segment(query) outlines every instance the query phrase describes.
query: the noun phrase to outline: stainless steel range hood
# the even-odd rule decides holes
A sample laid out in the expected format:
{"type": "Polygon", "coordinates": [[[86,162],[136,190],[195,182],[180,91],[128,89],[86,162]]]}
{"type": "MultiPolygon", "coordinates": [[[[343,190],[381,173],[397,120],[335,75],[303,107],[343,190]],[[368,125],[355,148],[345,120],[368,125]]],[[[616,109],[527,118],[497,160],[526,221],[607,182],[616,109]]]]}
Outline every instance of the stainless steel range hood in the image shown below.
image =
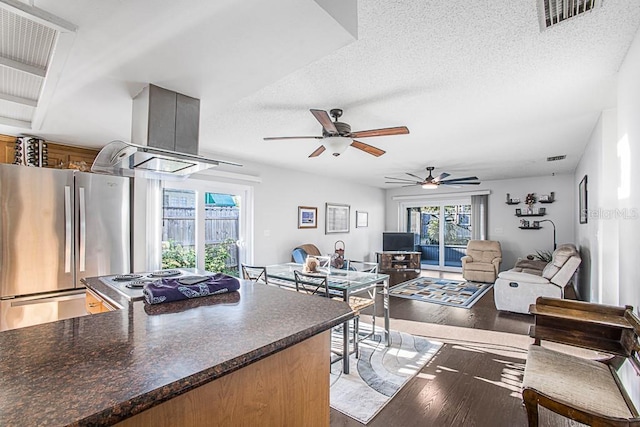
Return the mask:
{"type": "Polygon", "coordinates": [[[94,172],[124,176],[179,180],[185,179],[192,174],[222,164],[242,166],[236,163],[206,158],[198,155],[199,109],[199,100],[158,87],[150,84],[133,100],[132,143],[121,141],[114,141],[105,146],[99,153],[90,169],[94,172]]]}

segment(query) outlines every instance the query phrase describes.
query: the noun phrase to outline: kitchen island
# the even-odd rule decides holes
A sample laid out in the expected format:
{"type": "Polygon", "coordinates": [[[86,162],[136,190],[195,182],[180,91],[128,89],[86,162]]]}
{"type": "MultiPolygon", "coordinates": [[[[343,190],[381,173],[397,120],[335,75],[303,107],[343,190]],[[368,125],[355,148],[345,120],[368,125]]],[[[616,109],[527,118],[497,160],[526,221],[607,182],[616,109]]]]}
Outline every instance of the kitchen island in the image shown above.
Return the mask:
{"type": "Polygon", "coordinates": [[[2,332],[0,336],[0,425],[140,425],[329,425],[329,330],[354,316],[345,302],[307,296],[265,285],[242,280],[238,292],[154,305],[139,301],[131,302],[112,292],[97,278],[85,279],[86,286],[124,308],[120,310],[2,332]]]}

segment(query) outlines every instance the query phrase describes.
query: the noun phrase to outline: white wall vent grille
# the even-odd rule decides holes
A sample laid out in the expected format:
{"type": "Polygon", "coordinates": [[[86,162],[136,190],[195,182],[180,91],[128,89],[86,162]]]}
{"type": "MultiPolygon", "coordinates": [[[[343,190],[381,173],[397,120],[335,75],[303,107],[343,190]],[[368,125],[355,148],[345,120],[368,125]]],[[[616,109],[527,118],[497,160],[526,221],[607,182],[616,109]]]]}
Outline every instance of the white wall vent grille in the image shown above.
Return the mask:
{"type": "Polygon", "coordinates": [[[602,6],[602,0],[538,0],[538,11],[541,30],[544,30],[566,20],[580,15],[593,10],[602,6]]]}
{"type": "MultiPolygon", "coordinates": [[[[68,50],[60,48],[60,38],[70,34],[75,37],[76,26],[45,11],[16,0],[0,0],[0,124],[35,130],[34,121],[39,114],[41,122],[44,115],[42,106],[51,96],[56,83],[51,81],[52,75],[59,76],[59,73],[52,73],[50,68],[62,66],[54,64],[54,58],[60,64],[65,61],[68,50]]],[[[67,41],[64,45],[70,45],[67,41]]]]}

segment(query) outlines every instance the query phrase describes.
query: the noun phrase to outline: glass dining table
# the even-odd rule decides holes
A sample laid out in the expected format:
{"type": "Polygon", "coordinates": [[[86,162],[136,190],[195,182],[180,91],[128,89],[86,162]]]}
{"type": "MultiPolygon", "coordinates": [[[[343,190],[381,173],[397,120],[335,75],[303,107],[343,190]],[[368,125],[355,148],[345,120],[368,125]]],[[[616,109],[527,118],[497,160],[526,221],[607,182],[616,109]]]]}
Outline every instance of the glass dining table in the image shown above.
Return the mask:
{"type": "MultiPolygon", "coordinates": [[[[318,273],[327,275],[327,281],[329,289],[335,293],[340,293],[344,301],[348,301],[352,294],[375,290],[378,286],[382,286],[383,294],[384,322],[384,343],[388,346],[390,345],[389,322],[389,275],[376,273],[372,273],[350,270],[337,269],[329,267],[325,269],[322,268],[318,269],[318,273]]],[[[295,283],[294,270],[302,271],[304,265],[290,262],[282,264],[270,265],[266,267],[267,279],[270,283],[275,284],[279,283],[287,286],[291,286],[295,288],[295,283]]],[[[349,374],[349,339],[348,322],[345,322],[343,329],[343,349],[342,353],[343,365],[343,373],[349,374]]]]}

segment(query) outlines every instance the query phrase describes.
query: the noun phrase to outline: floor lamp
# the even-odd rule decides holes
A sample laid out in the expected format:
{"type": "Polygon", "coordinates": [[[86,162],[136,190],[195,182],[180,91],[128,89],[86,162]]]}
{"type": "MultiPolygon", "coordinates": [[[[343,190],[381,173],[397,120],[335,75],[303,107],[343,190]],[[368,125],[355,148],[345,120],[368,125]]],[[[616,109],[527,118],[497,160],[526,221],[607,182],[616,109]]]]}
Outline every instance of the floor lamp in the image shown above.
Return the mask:
{"type": "Polygon", "coordinates": [[[553,250],[555,251],[557,247],[556,238],[556,229],[555,225],[553,221],[548,219],[544,219],[546,220],[541,220],[539,221],[540,223],[545,222],[549,222],[552,224],[553,228],[553,250]]]}

